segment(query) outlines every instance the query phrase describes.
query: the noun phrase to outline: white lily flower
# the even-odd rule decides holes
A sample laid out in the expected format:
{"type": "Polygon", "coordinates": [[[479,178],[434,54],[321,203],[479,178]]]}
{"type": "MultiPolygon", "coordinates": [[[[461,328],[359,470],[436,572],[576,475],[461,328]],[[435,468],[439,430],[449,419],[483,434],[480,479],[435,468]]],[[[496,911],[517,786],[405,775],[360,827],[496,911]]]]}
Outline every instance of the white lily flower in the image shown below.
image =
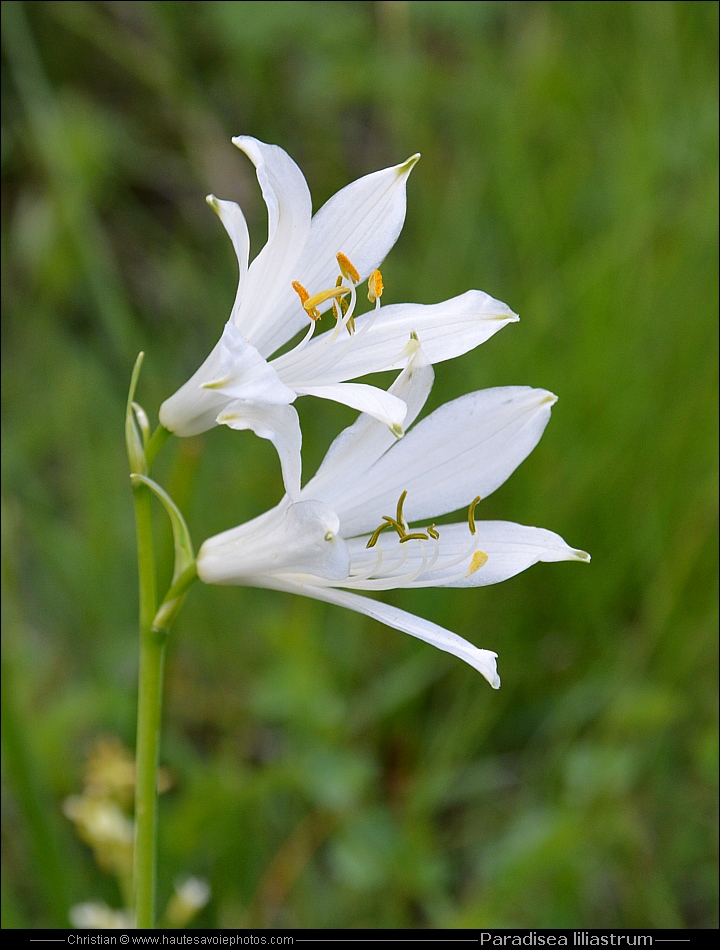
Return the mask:
{"type": "MultiPolygon", "coordinates": [[[[197,557],[198,576],[206,583],[247,585],[291,592],[354,609],[459,657],[481,672],[495,689],[500,685],[494,652],[479,648],[434,623],[354,592],[410,587],[477,587],[504,581],[540,561],[589,560],[587,553],[569,547],[557,533],[507,522],[475,521],[476,504],[502,484],[539,441],[557,397],[547,391],[527,387],[504,387],[474,392],[444,405],[416,425],[399,443],[385,426],[366,413],[336,438],[314,478],[303,488],[296,503],[285,497],[277,507],[250,522],[206,540],[197,557]],[[431,520],[468,505],[468,518],[463,523],[436,525],[431,520]]],[[[415,343],[415,354],[390,391],[408,405],[407,422],[412,423],[425,403],[433,382],[433,369],[415,343]]]]}
{"type": "Polygon", "coordinates": [[[403,304],[380,307],[382,280],[378,267],[393,246],[403,226],[406,209],[406,180],[419,156],[361,178],[332,196],[313,217],[310,194],[303,173],[283,149],[243,135],[232,140],[253,162],[268,210],[268,243],[249,266],[249,232],[242,212],[236,203],[208,197],[232,241],[239,261],[239,282],[233,309],[219,342],[197,372],[160,407],[161,424],[179,436],[196,435],[220,423],[236,429],[250,429],[273,442],[280,456],[286,491],[296,501],[300,487],[300,428],[293,401],[302,394],[334,400],[374,416],[401,437],[407,409],[401,398],[369,385],[349,381],[370,373],[404,368],[408,360],[407,341],[412,330],[419,338],[430,362],[457,357],[485,341],[503,326],[519,317],[505,305],[477,289],[435,305],[403,304]],[[362,316],[355,313],[358,284],[367,280],[372,308],[362,316]],[[324,311],[333,311],[337,325],[311,340],[317,322],[324,311]],[[308,332],[294,349],[268,362],[268,358],[305,328],[308,332]]]}

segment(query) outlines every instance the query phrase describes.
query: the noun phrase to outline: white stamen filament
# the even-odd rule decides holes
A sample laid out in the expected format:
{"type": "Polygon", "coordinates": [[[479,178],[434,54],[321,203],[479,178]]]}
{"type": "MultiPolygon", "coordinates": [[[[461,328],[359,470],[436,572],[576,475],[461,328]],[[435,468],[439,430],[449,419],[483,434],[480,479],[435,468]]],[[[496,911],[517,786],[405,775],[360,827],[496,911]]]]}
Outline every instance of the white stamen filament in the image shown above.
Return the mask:
{"type": "MultiPolygon", "coordinates": [[[[379,573],[380,563],[379,561],[370,572],[361,567],[363,561],[352,563],[351,572],[347,580],[342,582],[342,586],[360,587],[369,590],[383,590],[388,589],[388,577],[398,577],[397,573],[402,567],[407,559],[408,553],[406,545],[398,545],[400,557],[396,563],[390,563],[382,573],[382,577],[375,577],[371,575],[379,573]],[[360,567],[360,572],[356,569],[360,567]]],[[[393,547],[393,551],[398,550],[393,547]]]]}
{"type": "Polygon", "coordinates": [[[377,552],[373,563],[368,565],[362,566],[364,562],[351,565],[351,572],[349,576],[353,585],[362,582],[380,574],[383,561],[383,551],[379,544],[373,549],[377,552]]]}
{"type": "Polygon", "coordinates": [[[288,352],[288,355],[294,355],[300,352],[307,344],[314,335],[315,327],[318,321],[312,320],[303,338],[293,349],[288,352]]]}
{"type": "Polygon", "coordinates": [[[439,540],[434,538],[434,549],[429,565],[426,545],[420,540],[422,559],[418,567],[404,574],[400,572],[408,557],[408,543],[390,547],[390,551],[385,550],[384,554],[400,554],[388,562],[386,556],[384,560],[385,568],[381,571],[383,561],[383,550],[381,544],[375,545],[379,555],[371,566],[362,555],[352,563],[350,575],[342,586],[371,590],[386,590],[398,586],[408,586],[415,583],[418,578],[432,569],[437,561],[440,551],[439,540]]]}
{"type": "Polygon", "coordinates": [[[434,551],[432,559],[430,563],[427,567],[428,572],[432,570],[437,562],[440,552],[440,541],[439,536],[433,539],[434,541],[434,551]]]}
{"type": "MultiPolygon", "coordinates": [[[[474,541],[458,558],[441,568],[442,572],[442,584],[446,585],[465,578],[467,574],[468,561],[478,548],[476,541],[474,541]],[[447,571],[462,564],[462,568],[457,572],[453,574],[446,574],[447,571]]],[[[439,578],[420,580],[412,586],[417,588],[437,586],[439,578]]]]}
{"type": "MultiPolygon", "coordinates": [[[[413,542],[393,544],[391,537],[383,541],[382,536],[375,547],[377,554],[376,558],[365,557],[359,552],[357,557],[353,557],[349,577],[340,584],[330,582],[327,586],[339,586],[359,589],[380,591],[405,586],[420,588],[437,586],[439,577],[429,578],[441,555],[439,539],[434,539],[434,550],[430,558],[424,541],[419,540],[422,557],[420,564],[409,572],[400,573],[408,558],[409,547],[413,542]]],[[[476,537],[460,554],[441,566],[439,570],[443,585],[465,579],[468,575],[468,567],[472,557],[479,548],[476,537]],[[454,567],[460,569],[453,572],[454,567]]]]}
{"type": "Polygon", "coordinates": [[[359,581],[351,575],[350,585],[346,581],[343,586],[356,586],[366,590],[374,590],[381,591],[410,585],[425,571],[427,563],[427,553],[424,543],[419,540],[422,556],[422,562],[419,567],[403,575],[398,573],[407,558],[407,545],[402,545],[403,556],[399,564],[391,572],[386,572],[384,577],[372,578],[365,581],[359,581]]]}
{"type": "Polygon", "coordinates": [[[357,297],[354,285],[350,282],[350,299],[347,310],[340,320],[337,321],[336,325],[331,334],[329,342],[332,344],[337,338],[341,331],[346,328],[353,315],[357,297]]]}
{"type": "Polygon", "coordinates": [[[362,320],[363,324],[359,330],[355,333],[355,343],[359,342],[367,333],[375,322],[379,308],[379,299],[377,300],[375,309],[366,314],[364,314],[357,320],[362,320]]]}

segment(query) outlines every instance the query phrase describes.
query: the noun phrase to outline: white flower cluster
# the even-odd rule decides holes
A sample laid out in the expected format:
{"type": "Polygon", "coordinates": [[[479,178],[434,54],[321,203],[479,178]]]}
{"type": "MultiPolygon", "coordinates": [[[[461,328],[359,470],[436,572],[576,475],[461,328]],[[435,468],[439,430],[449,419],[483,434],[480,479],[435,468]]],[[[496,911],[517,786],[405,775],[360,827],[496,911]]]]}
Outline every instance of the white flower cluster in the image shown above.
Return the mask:
{"type": "Polygon", "coordinates": [[[178,436],[196,435],[218,424],[252,431],[275,444],[287,493],[276,507],[250,522],[204,541],[196,561],[198,577],[206,583],[248,585],[292,592],[351,608],[448,651],[474,666],[497,689],[496,654],[477,647],[433,623],[357,593],[405,587],[475,587],[501,582],[539,561],[590,560],[551,531],[504,522],[476,520],[477,505],[508,478],[539,441],[557,397],[547,391],[515,386],[477,391],[445,404],[415,424],[433,385],[433,364],[469,352],[518,316],[503,303],[476,289],[433,306],[415,303],[381,305],[383,282],[379,268],[401,231],[405,219],[407,179],[419,156],[359,179],[333,196],[313,217],[308,186],[297,164],[280,148],[243,135],[232,140],[253,162],[268,210],[268,241],[249,265],[249,235],[243,214],[235,203],[208,197],[236,249],[240,275],[234,306],[218,343],[194,376],[160,407],[161,425],[178,436]],[[361,411],[359,419],[336,438],[314,478],[301,485],[301,432],[294,401],[301,394],[330,399],[361,411]],[[389,369],[400,371],[389,391],[351,380],[389,369]],[[436,525],[432,520],[466,507],[464,522],[436,525]],[[366,281],[369,309],[359,314],[358,299],[366,281]],[[324,314],[335,323],[323,333],[314,332],[324,314]],[[302,334],[298,343],[280,356],[272,355],[302,334]]]}

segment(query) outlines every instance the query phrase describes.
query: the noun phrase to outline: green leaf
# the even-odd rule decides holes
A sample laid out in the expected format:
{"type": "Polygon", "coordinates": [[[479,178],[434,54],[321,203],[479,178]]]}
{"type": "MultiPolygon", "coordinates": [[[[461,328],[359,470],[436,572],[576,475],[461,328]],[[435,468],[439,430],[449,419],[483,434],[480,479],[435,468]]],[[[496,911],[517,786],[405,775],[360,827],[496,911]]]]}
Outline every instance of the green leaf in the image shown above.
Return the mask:
{"type": "Polygon", "coordinates": [[[166,510],[171,521],[174,542],[175,560],[173,579],[173,585],[186,570],[195,560],[192,544],[186,523],[177,506],[167,493],[156,482],[142,474],[134,473],[130,476],[134,484],[143,483],[159,498],[166,510]]]}

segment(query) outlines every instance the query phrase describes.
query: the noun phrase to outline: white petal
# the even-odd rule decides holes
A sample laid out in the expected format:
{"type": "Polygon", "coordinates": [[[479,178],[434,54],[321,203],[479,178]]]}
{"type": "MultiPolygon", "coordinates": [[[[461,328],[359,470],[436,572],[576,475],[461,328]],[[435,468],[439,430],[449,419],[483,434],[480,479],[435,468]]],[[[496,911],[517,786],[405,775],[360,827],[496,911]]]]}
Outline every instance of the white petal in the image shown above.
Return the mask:
{"type": "Polygon", "coordinates": [[[249,251],[250,242],[247,224],[240,208],[235,202],[217,199],[214,195],[208,195],[206,200],[210,207],[216,212],[231,240],[237,256],[239,269],[238,287],[230,320],[233,320],[239,307],[241,294],[244,288],[244,280],[248,269],[249,251]]]}
{"type": "MultiPolygon", "coordinates": [[[[484,586],[504,581],[520,573],[536,563],[576,560],[588,563],[591,556],[582,550],[570,548],[559,535],[548,530],[506,522],[481,522],[476,522],[478,549],[489,555],[487,562],[480,568],[447,585],[453,587],[463,587],[484,586]]],[[[435,585],[431,574],[427,579],[435,585]]]]}
{"type": "Polygon", "coordinates": [[[296,391],[298,395],[311,395],[340,403],[368,414],[392,429],[398,438],[403,434],[402,426],[407,413],[407,406],[402,400],[388,392],[366,384],[348,383],[341,383],[332,385],[299,387],[296,391]]]}
{"type": "Polygon", "coordinates": [[[259,518],[209,539],[202,545],[197,558],[198,575],[205,583],[253,585],[256,573],[271,575],[279,572],[299,572],[330,580],[342,580],[348,575],[349,557],[345,543],[339,535],[339,522],[336,514],[328,507],[318,502],[310,501],[288,505],[282,504],[259,518]]]}
{"type": "Polygon", "coordinates": [[[478,391],[445,404],[419,423],[365,474],[362,481],[338,508],[346,537],[371,531],[379,524],[382,516],[392,511],[401,493],[406,489],[405,518],[410,523],[433,518],[468,505],[475,496],[486,497],[505,481],[537,444],[549,419],[551,407],[557,398],[547,391],[525,387],[502,387],[478,391]]]}
{"type": "MultiPolygon", "coordinates": [[[[400,544],[397,534],[389,531],[381,534],[374,548],[366,549],[366,537],[351,539],[348,543],[352,563],[351,574],[370,575],[354,581],[352,586],[358,589],[391,589],[395,587],[467,587],[486,586],[504,581],[540,562],[571,560],[590,561],[586,552],[570,548],[559,535],[544,529],[497,521],[476,521],[476,535],[471,534],[467,522],[436,526],[439,540],[413,540],[400,544]],[[379,566],[371,575],[374,564],[379,566]]],[[[424,526],[419,526],[413,531],[424,532],[424,526]]]]}
{"type": "Polygon", "coordinates": [[[286,327],[277,325],[283,323],[285,316],[276,301],[288,299],[297,262],[309,237],[312,208],[310,193],[302,172],[286,152],[277,146],[268,145],[248,136],[238,136],[231,141],[247,154],[256,167],[257,175],[268,210],[268,242],[249,267],[239,307],[234,315],[234,321],[252,343],[264,354],[270,352],[265,346],[266,338],[278,332],[285,342],[296,332],[297,326],[286,335],[286,327]]]}
{"type": "Polygon", "coordinates": [[[215,426],[218,413],[227,403],[229,399],[221,393],[201,389],[203,383],[214,376],[220,363],[219,349],[221,345],[219,341],[206,360],[191,378],[175,393],[161,404],[159,418],[164,427],[178,436],[183,437],[197,435],[215,426]]]}
{"type": "MultiPolygon", "coordinates": [[[[333,287],[339,272],[336,257],[338,252],[345,254],[358,271],[362,282],[379,266],[396,241],[404,223],[406,208],[406,180],[419,156],[415,155],[403,163],[368,175],[343,188],[327,201],[313,218],[307,245],[284,289],[284,295],[276,300],[276,317],[254,342],[263,353],[271,354],[286,342],[308,321],[291,286],[292,280],[297,280],[312,294],[333,287]]],[[[324,310],[330,306],[329,301],[319,309],[324,310]]]]}
{"type": "Polygon", "coordinates": [[[273,369],[232,323],[227,322],[220,339],[200,368],[177,392],[162,403],[159,416],[163,425],[178,436],[195,435],[214,427],[219,412],[233,399],[255,400],[275,404],[289,404],[295,399],[295,393],[281,382],[273,369]]]}
{"type": "Polygon", "coordinates": [[[346,186],[329,199],[313,218],[310,237],[305,251],[300,261],[300,279],[312,293],[334,285],[338,270],[336,256],[339,251],[348,257],[359,273],[362,283],[383,260],[396,241],[403,227],[406,211],[406,181],[420,155],[414,155],[402,164],[369,174],[346,186]]]}
{"type": "Polygon", "coordinates": [[[355,319],[356,331],[352,339],[354,346],[346,345],[336,359],[337,341],[332,341],[332,333],[325,333],[313,340],[298,353],[291,352],[278,358],[275,362],[278,373],[292,385],[304,385],[306,374],[311,373],[313,382],[320,384],[343,381],[376,372],[404,367],[408,361],[407,342],[412,332],[416,334],[427,358],[434,364],[463,354],[483,343],[504,326],[519,319],[506,305],[477,290],[472,291],[435,305],[409,304],[387,305],[355,319]],[[372,321],[366,333],[361,332],[367,321],[372,321]]]}
{"type": "Polygon", "coordinates": [[[216,419],[217,423],[226,425],[235,430],[251,430],[260,437],[271,441],[277,450],[280,461],[285,489],[288,495],[293,501],[299,498],[301,475],[301,448],[302,438],[297,411],[291,405],[270,405],[236,400],[229,403],[216,419]]]}
{"type": "Polygon", "coordinates": [[[274,578],[255,578],[255,585],[298,594],[344,607],[366,615],[386,625],[407,633],[463,660],[483,675],[494,689],[500,688],[500,679],[497,673],[496,660],[497,654],[477,647],[455,634],[427,620],[381,602],[342,590],[315,586],[311,583],[303,583],[302,579],[274,578]]]}
{"type": "MultiPolygon", "coordinates": [[[[362,414],[355,423],[341,432],[331,445],[317,473],[301,491],[304,498],[317,498],[336,508],[349,490],[354,492],[354,487],[364,474],[397,440],[388,427],[370,415],[362,414]]],[[[417,343],[413,355],[407,366],[389,389],[389,393],[402,400],[407,405],[407,414],[404,421],[405,428],[412,425],[425,403],[433,385],[434,371],[417,343]]]]}
{"type": "Polygon", "coordinates": [[[228,322],[222,334],[219,364],[215,375],[202,384],[203,389],[219,392],[231,399],[241,399],[277,405],[285,405],[293,402],[296,397],[295,392],[280,381],[274,369],[244,337],[232,323],[228,322]]]}

